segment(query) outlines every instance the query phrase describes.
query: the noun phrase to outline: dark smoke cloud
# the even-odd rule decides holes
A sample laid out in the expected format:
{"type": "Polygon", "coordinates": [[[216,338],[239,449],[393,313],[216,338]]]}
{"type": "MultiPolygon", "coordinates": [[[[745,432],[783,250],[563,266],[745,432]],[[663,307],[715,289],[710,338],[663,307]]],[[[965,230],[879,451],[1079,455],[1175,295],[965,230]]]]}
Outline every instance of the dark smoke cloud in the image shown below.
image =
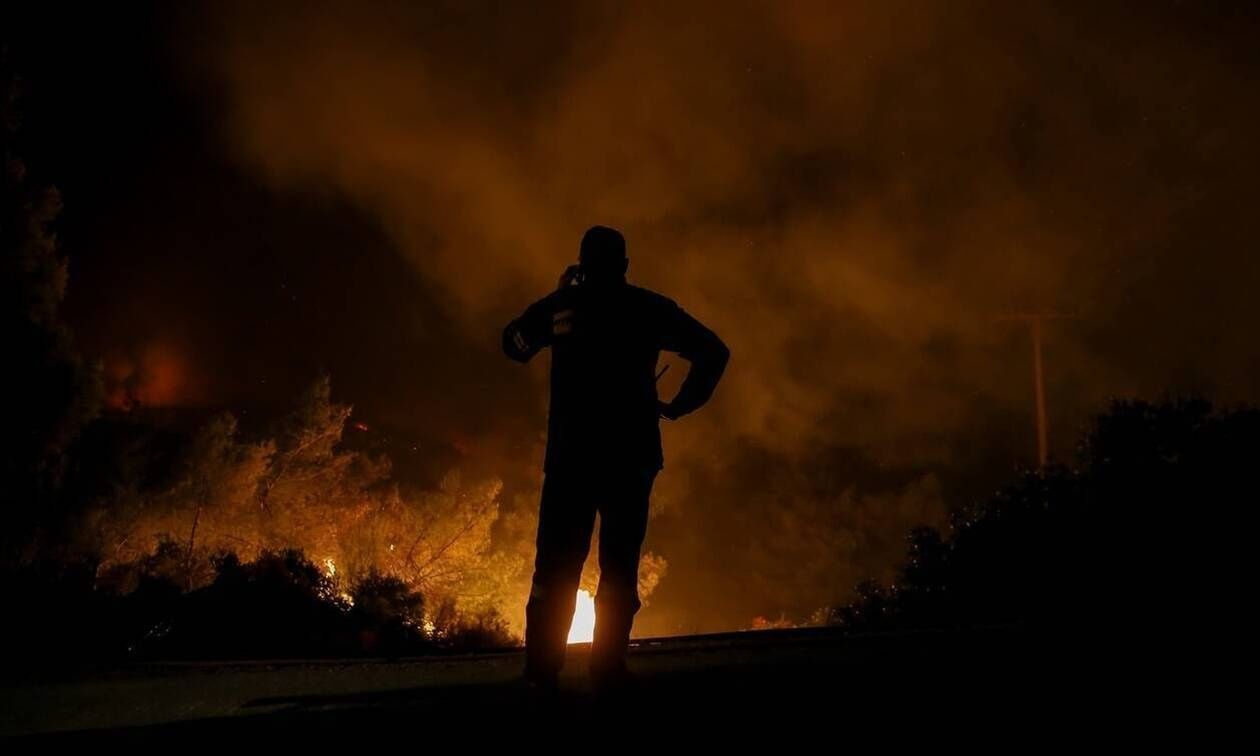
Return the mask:
{"type": "Polygon", "coordinates": [[[231,154],[279,192],[340,198],[374,217],[420,278],[454,333],[447,402],[477,430],[486,455],[533,443],[544,401],[541,365],[521,374],[492,357],[500,324],[552,285],[586,226],[603,222],[626,231],[634,281],[669,294],[723,335],[735,356],[712,408],[666,431],[668,463],[653,540],[672,565],[650,615],[658,628],[731,626],[759,613],[806,612],[894,562],[906,526],[941,521],[949,496],[939,479],[969,467],[1029,461],[1032,445],[1028,335],[1003,313],[1051,308],[1076,315],[1047,331],[1053,442],[1063,457],[1084,414],[1108,397],[1196,390],[1233,402],[1260,396],[1260,354],[1248,327],[1257,321],[1254,192],[1258,153],[1256,18],[1244,5],[959,2],[438,4],[216,3],[190,22],[189,61],[223,93],[222,142],[231,154]]]}

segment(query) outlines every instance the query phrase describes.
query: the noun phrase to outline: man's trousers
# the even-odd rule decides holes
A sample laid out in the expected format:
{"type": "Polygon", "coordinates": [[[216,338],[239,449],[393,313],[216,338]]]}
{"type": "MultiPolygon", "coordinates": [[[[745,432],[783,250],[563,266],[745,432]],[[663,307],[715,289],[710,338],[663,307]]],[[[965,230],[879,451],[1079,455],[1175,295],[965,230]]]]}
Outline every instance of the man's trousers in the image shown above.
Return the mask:
{"type": "Polygon", "coordinates": [[[599,552],[600,578],[596,598],[596,623],[591,659],[592,674],[615,674],[624,670],[624,660],[634,616],[641,606],[638,594],[638,571],[640,552],[647,525],[650,494],[657,470],[604,472],[548,472],[542,490],[534,575],[526,613],[527,675],[537,680],[555,676],[563,664],[569,627],[573,616],[582,568],[587,557],[597,512],[600,519],[599,552]]]}

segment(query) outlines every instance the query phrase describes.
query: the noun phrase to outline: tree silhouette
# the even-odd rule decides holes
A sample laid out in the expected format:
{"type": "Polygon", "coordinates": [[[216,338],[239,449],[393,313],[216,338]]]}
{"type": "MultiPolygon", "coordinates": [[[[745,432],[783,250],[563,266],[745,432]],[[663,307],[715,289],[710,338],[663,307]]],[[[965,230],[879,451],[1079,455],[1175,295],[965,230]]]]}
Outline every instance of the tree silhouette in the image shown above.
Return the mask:
{"type": "Polygon", "coordinates": [[[65,294],[69,265],[60,252],[53,226],[62,208],[58,190],[35,179],[18,153],[20,79],[11,71],[7,52],[0,49],[0,343],[5,344],[7,393],[6,428],[0,439],[0,503],[7,519],[2,546],[5,565],[28,555],[37,527],[55,525],[54,512],[67,448],[100,407],[102,392],[99,371],[84,364],[59,311],[65,294]]]}

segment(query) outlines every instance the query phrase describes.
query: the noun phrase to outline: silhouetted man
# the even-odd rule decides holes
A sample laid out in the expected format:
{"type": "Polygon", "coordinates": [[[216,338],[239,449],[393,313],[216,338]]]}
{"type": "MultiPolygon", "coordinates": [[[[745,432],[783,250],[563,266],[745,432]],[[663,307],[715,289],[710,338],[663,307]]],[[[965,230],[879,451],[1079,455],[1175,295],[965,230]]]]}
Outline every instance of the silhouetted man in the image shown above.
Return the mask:
{"type": "Polygon", "coordinates": [[[582,568],[589,549],[597,511],[600,517],[599,562],[601,573],[596,599],[596,621],[590,671],[597,685],[615,684],[626,679],[625,656],[634,615],[639,608],[638,565],[647,523],[650,490],[663,461],[658,418],[676,419],[699,408],[709,399],[727,364],[730,352],[719,338],[668,298],[626,283],[627,259],[624,237],[614,229],[597,226],[588,230],[581,241],[579,263],[564,271],[558,290],[532,305],[503,331],[503,349],[510,358],[524,363],[546,346],[552,349],[550,412],[534,576],[526,613],[526,678],[536,685],[552,687],[562,664],[582,568]],[[656,392],[656,366],[661,350],[676,352],[692,365],[674,400],[661,403],[656,392]]]}

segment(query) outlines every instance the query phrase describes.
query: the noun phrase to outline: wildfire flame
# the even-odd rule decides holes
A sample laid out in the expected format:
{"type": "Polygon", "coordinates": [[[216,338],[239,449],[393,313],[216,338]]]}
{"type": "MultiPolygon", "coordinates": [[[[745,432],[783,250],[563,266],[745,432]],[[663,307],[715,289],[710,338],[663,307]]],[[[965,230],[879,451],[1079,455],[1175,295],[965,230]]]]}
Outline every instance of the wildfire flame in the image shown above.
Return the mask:
{"type": "Polygon", "coordinates": [[[592,642],[595,624],[595,608],[594,599],[588,591],[578,590],[576,605],[567,641],[569,644],[580,643],[587,643],[592,642]]]}

